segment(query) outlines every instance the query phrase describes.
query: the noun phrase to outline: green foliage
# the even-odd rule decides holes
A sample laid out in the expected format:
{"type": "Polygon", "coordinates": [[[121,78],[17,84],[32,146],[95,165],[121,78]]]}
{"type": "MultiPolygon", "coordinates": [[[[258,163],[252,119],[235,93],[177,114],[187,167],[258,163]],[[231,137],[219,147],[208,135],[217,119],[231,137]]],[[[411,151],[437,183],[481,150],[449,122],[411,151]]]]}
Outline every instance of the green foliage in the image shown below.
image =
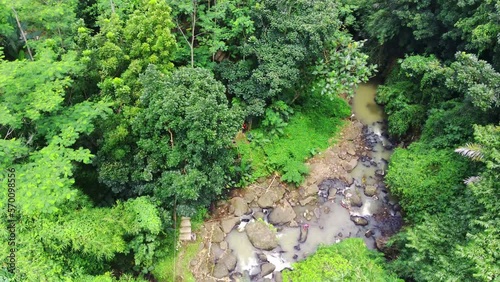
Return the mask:
{"type": "Polygon", "coordinates": [[[411,56],[399,61],[400,65],[393,70],[385,85],[378,88],[376,101],[385,105],[386,112],[389,116],[389,133],[398,138],[421,134],[425,141],[437,147],[456,146],[462,141],[466,141],[472,137],[472,123],[485,124],[495,119],[495,115],[498,111],[498,88],[500,84],[500,75],[486,62],[478,59],[474,56],[469,54],[457,53],[455,61],[447,66],[443,64],[433,56],[411,56]]]}
{"type": "Polygon", "coordinates": [[[269,139],[265,139],[263,131],[260,127],[247,133],[247,140],[237,140],[239,154],[241,158],[241,164],[246,165],[251,164],[252,174],[252,180],[260,177],[269,175],[276,171],[282,173],[282,180],[299,185],[303,180],[308,171],[304,163],[307,159],[330,145],[330,140],[338,131],[342,124],[341,119],[347,117],[350,113],[348,106],[342,99],[336,98],[332,100],[319,94],[304,99],[303,106],[295,108],[295,114],[289,118],[288,124],[283,130],[283,135],[269,136],[269,139]]]}
{"type": "Polygon", "coordinates": [[[316,253],[302,261],[294,264],[293,271],[284,271],[283,274],[284,281],[381,281],[403,281],[396,278],[394,274],[384,270],[383,265],[384,261],[378,253],[367,249],[362,239],[356,238],[348,238],[337,244],[319,247],[316,253]]]}
{"type": "Polygon", "coordinates": [[[262,120],[261,126],[266,130],[269,135],[281,135],[284,133],[283,129],[287,126],[287,122],[293,113],[293,109],[284,102],[282,101],[277,101],[266,109],[263,121],[262,120]]]}
{"type": "MultiPolygon", "coordinates": [[[[32,52],[41,49],[50,49],[56,53],[61,54],[76,48],[74,40],[77,25],[76,12],[77,0],[50,0],[46,1],[38,0],[24,0],[10,1],[2,0],[2,5],[6,5],[12,14],[14,8],[21,23],[32,52]]],[[[21,30],[19,30],[15,21],[10,21],[11,26],[14,27],[17,36],[21,36],[21,30]]],[[[11,44],[11,52],[19,52],[13,44],[11,44]]],[[[22,45],[25,45],[23,40],[22,45]]]]}
{"type": "Polygon", "coordinates": [[[339,2],[322,0],[313,2],[303,0],[295,1],[293,5],[284,0],[261,1],[250,7],[250,18],[253,22],[253,33],[236,44],[237,48],[230,55],[238,59],[237,61],[224,61],[215,68],[228,87],[229,93],[241,99],[244,103],[248,115],[259,116],[264,113],[265,104],[277,98],[281,100],[288,99],[294,101],[301,95],[309,92],[312,81],[320,80],[319,88],[325,88],[324,93],[333,96],[339,92],[350,91],[353,84],[366,79],[371,72],[365,61],[366,57],[359,52],[360,44],[354,41],[342,28],[343,21],[350,10],[350,6],[339,2]],[[322,66],[313,71],[318,64],[322,66]]]}
{"type": "Polygon", "coordinates": [[[142,184],[136,187],[136,193],[148,192],[160,199],[165,206],[173,207],[177,201],[178,212],[188,215],[194,214],[194,207],[208,205],[226,187],[228,180],[227,174],[234,162],[234,152],[231,147],[232,140],[242,123],[240,114],[237,108],[230,108],[224,93],[224,86],[215,80],[208,70],[197,68],[180,68],[171,75],[165,76],[154,67],[150,66],[141,81],[144,87],[141,103],[142,108],[133,123],[133,128],[139,137],[137,143],[138,151],[135,157],[135,166],[132,178],[142,184]]]}
{"type": "Polygon", "coordinates": [[[390,188],[392,193],[400,198],[400,203],[403,208],[407,219],[412,222],[419,222],[428,214],[432,214],[443,212],[447,207],[446,203],[463,189],[461,183],[466,174],[468,167],[464,161],[454,154],[452,150],[438,150],[427,147],[419,143],[414,143],[407,150],[403,149],[397,149],[391,157],[391,160],[386,178],[386,182],[390,188]]]}

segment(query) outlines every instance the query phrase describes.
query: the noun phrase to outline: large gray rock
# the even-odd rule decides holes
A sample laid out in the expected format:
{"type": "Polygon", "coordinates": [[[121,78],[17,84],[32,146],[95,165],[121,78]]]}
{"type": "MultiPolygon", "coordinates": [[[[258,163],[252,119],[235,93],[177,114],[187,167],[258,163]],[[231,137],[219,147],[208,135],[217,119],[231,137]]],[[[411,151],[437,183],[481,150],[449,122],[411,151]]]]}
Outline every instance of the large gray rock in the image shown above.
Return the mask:
{"type": "Polygon", "coordinates": [[[263,277],[273,272],[276,268],[276,266],[274,264],[270,263],[266,263],[261,265],[261,277],[263,277]]]}
{"type": "Polygon", "coordinates": [[[272,187],[266,191],[257,201],[258,205],[262,208],[266,208],[273,207],[274,203],[280,200],[283,196],[285,192],[284,188],[278,187],[272,187]]]}
{"type": "Polygon", "coordinates": [[[255,248],[266,250],[272,250],[278,246],[278,241],[276,236],[276,232],[270,229],[270,227],[265,222],[261,221],[255,221],[249,223],[246,227],[246,233],[249,240],[255,248]]]}
{"type": "Polygon", "coordinates": [[[221,226],[224,233],[229,233],[233,228],[240,220],[238,217],[231,217],[226,219],[225,219],[221,221],[221,226]]]}
{"type": "Polygon", "coordinates": [[[235,269],[237,263],[237,259],[235,255],[231,253],[227,253],[220,259],[219,263],[223,263],[227,268],[229,272],[230,272],[235,269]]]}
{"type": "Polygon", "coordinates": [[[235,197],[230,200],[231,204],[234,208],[234,215],[237,216],[241,216],[247,213],[249,210],[246,200],[240,197],[235,197]]]}
{"type": "Polygon", "coordinates": [[[269,215],[268,219],[270,223],[278,225],[283,224],[285,224],[295,219],[296,215],[296,214],[292,207],[287,200],[285,200],[275,208],[273,210],[269,215]]]}

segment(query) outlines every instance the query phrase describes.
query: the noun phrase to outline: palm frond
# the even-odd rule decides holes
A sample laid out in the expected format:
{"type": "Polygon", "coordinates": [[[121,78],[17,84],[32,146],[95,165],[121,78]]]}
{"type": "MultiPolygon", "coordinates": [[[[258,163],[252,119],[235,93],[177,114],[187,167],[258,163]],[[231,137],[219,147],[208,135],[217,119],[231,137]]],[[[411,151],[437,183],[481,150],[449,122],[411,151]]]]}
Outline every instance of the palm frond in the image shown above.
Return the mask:
{"type": "Polygon", "coordinates": [[[481,177],[477,176],[474,176],[464,179],[464,184],[468,185],[472,183],[476,183],[481,180],[481,177]]]}
{"type": "Polygon", "coordinates": [[[460,147],[455,150],[455,152],[456,152],[475,161],[482,161],[484,157],[483,152],[482,154],[482,149],[481,145],[474,143],[467,143],[464,147],[460,147]]]}

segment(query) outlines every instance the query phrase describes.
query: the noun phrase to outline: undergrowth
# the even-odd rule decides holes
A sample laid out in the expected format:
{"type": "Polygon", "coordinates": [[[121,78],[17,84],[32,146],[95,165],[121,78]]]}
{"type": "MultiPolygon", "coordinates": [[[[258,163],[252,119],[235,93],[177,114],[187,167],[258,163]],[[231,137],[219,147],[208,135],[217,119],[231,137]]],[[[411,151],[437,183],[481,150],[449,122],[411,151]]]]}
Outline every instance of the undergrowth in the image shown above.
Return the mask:
{"type": "Polygon", "coordinates": [[[169,282],[180,281],[177,279],[181,279],[181,281],[191,282],[195,282],[196,280],[190,270],[189,267],[191,260],[195,258],[199,250],[199,245],[202,239],[198,238],[197,240],[192,242],[188,242],[183,246],[179,250],[180,253],[172,254],[159,261],[156,265],[152,273],[156,279],[160,282],[169,282]]]}
{"type": "MultiPolygon", "coordinates": [[[[240,168],[243,176],[240,185],[244,186],[254,181],[258,178],[267,176],[275,172],[280,173],[282,180],[299,186],[309,171],[304,161],[331,145],[330,140],[341,128],[343,124],[342,120],[350,115],[350,109],[347,103],[340,98],[330,99],[317,93],[298,101],[300,106],[294,107],[294,114],[290,116],[286,125],[280,122],[280,130],[278,131],[267,128],[262,125],[246,133],[245,137],[236,141],[241,160],[240,168]]],[[[264,120],[261,124],[270,124],[264,120]]]]}

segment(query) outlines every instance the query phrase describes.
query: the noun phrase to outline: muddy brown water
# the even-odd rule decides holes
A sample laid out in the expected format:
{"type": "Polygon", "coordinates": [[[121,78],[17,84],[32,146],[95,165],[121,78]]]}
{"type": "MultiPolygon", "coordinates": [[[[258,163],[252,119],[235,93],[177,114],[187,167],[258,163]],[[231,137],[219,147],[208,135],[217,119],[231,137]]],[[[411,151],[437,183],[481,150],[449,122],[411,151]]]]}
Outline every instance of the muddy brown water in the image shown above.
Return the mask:
{"type": "MultiPolygon", "coordinates": [[[[372,148],[366,157],[358,160],[358,164],[350,174],[354,179],[354,183],[349,187],[350,191],[358,191],[363,203],[361,207],[351,207],[347,210],[342,203],[345,195],[341,193],[336,194],[333,200],[320,199],[318,205],[302,207],[298,205],[294,207],[299,225],[308,224],[309,228],[307,239],[304,243],[297,243],[300,235],[300,227],[283,227],[278,230],[279,247],[275,250],[263,253],[267,255],[268,261],[276,265],[276,271],[291,267],[293,263],[301,260],[314,253],[320,244],[327,245],[337,243],[347,237],[358,237],[364,240],[368,248],[376,249],[375,238],[382,235],[383,231],[391,228],[382,225],[388,224],[375,219],[381,215],[400,217],[399,213],[393,210],[394,201],[387,192],[380,173],[385,171],[392,150],[388,150],[390,142],[384,135],[384,125],[385,115],[382,108],[375,103],[376,84],[368,83],[359,86],[352,101],[352,110],[355,118],[365,125],[365,131],[370,137],[372,141],[372,148]],[[378,194],[374,197],[367,197],[363,192],[363,186],[368,184],[377,186],[378,194]],[[367,219],[369,223],[365,226],[358,226],[349,218],[353,216],[361,216],[367,219]],[[308,221],[303,213],[307,210],[315,210],[319,217],[314,216],[308,221]],[[374,235],[368,237],[364,235],[369,231],[374,235]]],[[[256,254],[263,252],[255,249],[249,241],[245,233],[234,229],[225,239],[237,257],[238,263],[235,271],[243,274],[242,281],[248,281],[260,272],[259,264],[263,263],[258,260],[256,254]]],[[[271,274],[266,278],[273,278],[271,274]]]]}

